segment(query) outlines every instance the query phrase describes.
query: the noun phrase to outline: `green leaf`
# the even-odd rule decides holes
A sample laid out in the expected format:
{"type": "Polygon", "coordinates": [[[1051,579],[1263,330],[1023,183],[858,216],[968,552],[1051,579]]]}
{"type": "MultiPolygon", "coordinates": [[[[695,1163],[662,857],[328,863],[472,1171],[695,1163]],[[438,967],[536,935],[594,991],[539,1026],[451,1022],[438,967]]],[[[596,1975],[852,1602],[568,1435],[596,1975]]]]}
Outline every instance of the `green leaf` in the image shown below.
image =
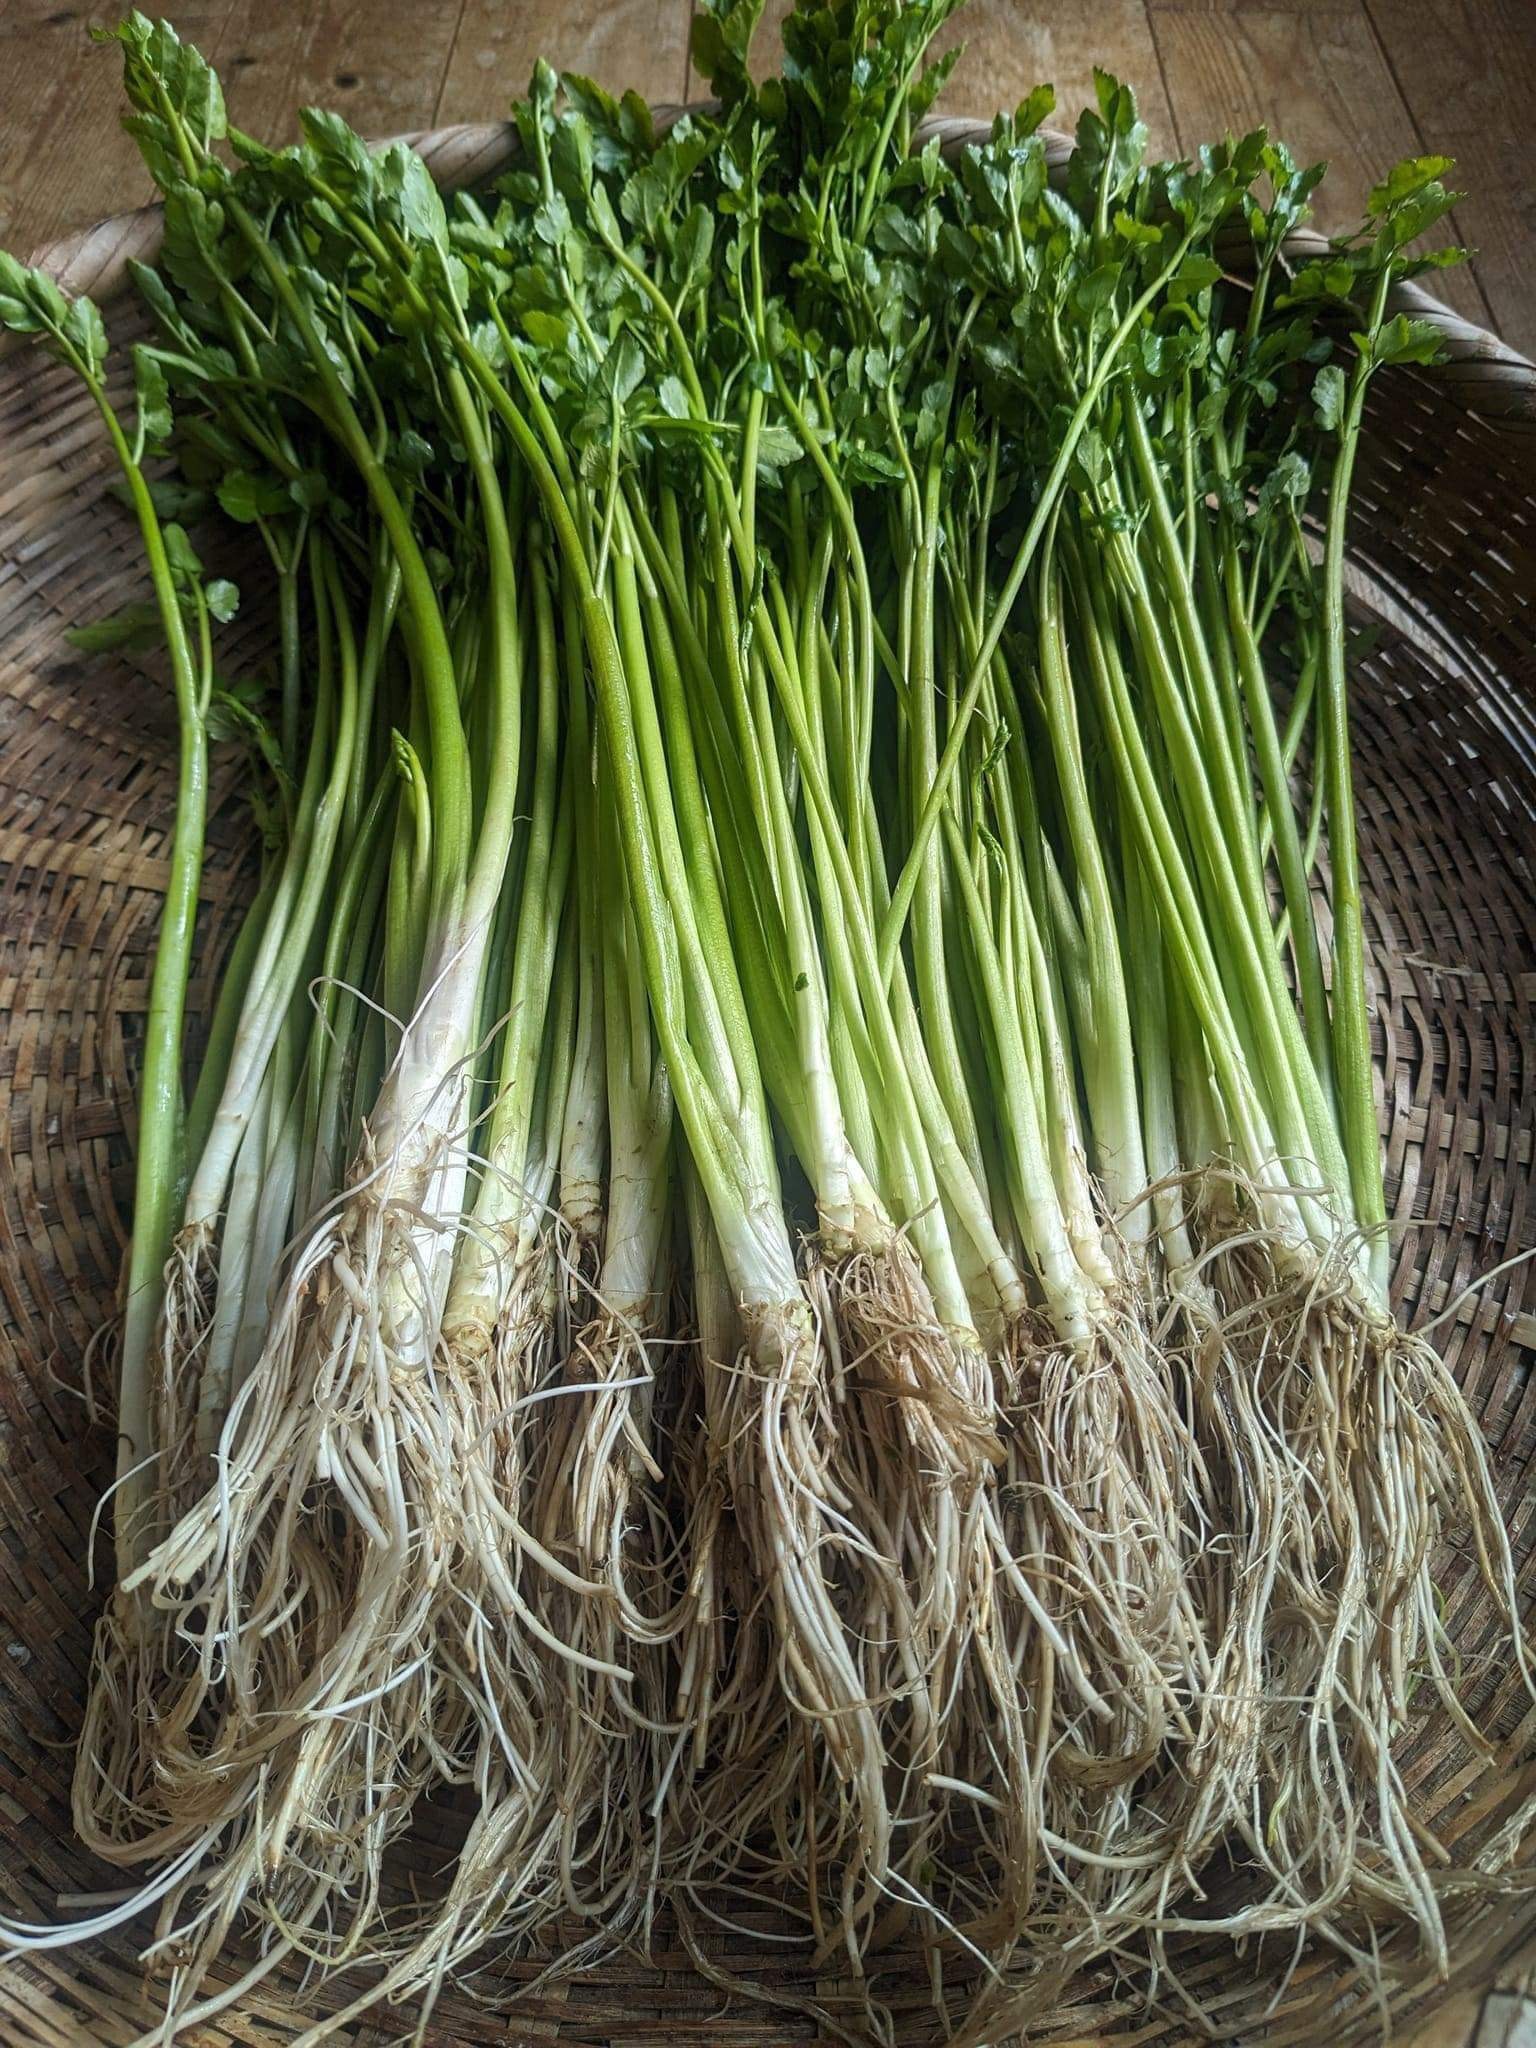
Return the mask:
{"type": "Polygon", "coordinates": [[[279,154],[231,124],[227,129],[227,137],[232,153],[241,161],[263,170],[270,170],[279,163],[279,154]]]}
{"type": "Polygon", "coordinates": [[[299,116],[304,135],[326,181],[344,199],[351,199],[366,191],[374,179],[374,164],[365,144],[340,116],[326,109],[312,107],[302,109],[299,116]]]}
{"type": "Polygon", "coordinates": [[[569,232],[571,224],[570,211],[563,196],[557,192],[547,199],[535,212],[532,225],[535,233],[540,239],[553,246],[559,245],[569,232]]]}
{"type": "Polygon", "coordinates": [[[42,324],[27,301],[0,290],[0,326],[11,332],[26,335],[41,331],[42,324]]]}
{"type": "Polygon", "coordinates": [[[1398,314],[1380,329],[1370,350],[1374,364],[1432,364],[1442,359],[1443,339],[1438,329],[1430,322],[1398,314]]]}
{"type": "Polygon", "coordinates": [[[224,136],[228,125],[218,76],[192,44],[183,44],[169,21],[152,22],[137,9],[113,30],[92,30],[100,40],[115,39],[124,47],[124,91],[140,114],[135,129],[153,173],[157,157],[179,168],[178,132],[201,152],[224,136]]]}
{"type": "Polygon", "coordinates": [[[1077,147],[1071,169],[1073,196],[1079,202],[1105,178],[1112,198],[1130,191],[1144,156],[1149,132],[1139,118],[1134,91],[1106,71],[1095,66],[1094,79],[1098,110],[1085,109],[1078,122],[1076,134],[1077,147]]]}
{"type": "Polygon", "coordinates": [[[157,607],[148,603],[135,603],[100,619],[66,631],[65,638],[71,646],[84,653],[95,653],[115,649],[129,650],[152,644],[160,633],[160,619],[157,607]]]}
{"type": "Polygon", "coordinates": [[[62,333],[70,311],[68,303],[52,279],[40,270],[29,268],[4,251],[0,251],[0,325],[22,334],[46,332],[62,333]]]}
{"type": "Polygon", "coordinates": [[[1116,214],[1113,225],[1117,235],[1129,242],[1150,246],[1160,245],[1163,231],[1157,226],[1148,222],[1138,221],[1122,209],[1116,214]]]}
{"type": "Polygon", "coordinates": [[[798,436],[790,429],[778,424],[770,424],[762,427],[758,438],[756,456],[759,476],[770,482],[776,480],[780,471],[798,461],[803,451],[798,436]]]}
{"type": "Polygon", "coordinates": [[[1121,276],[1121,264],[1117,261],[1098,267],[1079,283],[1074,293],[1074,301],[1080,311],[1091,317],[1101,311],[1111,303],[1121,276]]]}
{"type": "Polygon", "coordinates": [[[1311,389],[1318,423],[1327,432],[1336,432],[1342,421],[1346,399],[1346,382],[1343,370],[1338,365],[1328,365],[1319,371],[1311,389]]]}
{"type": "Polygon", "coordinates": [[[1197,428],[1201,435],[1208,438],[1215,435],[1221,426],[1231,394],[1229,387],[1219,386],[1205,393],[1196,407],[1197,428]]]}
{"type": "Polygon", "coordinates": [[[843,474],[847,480],[860,485],[874,485],[900,483],[905,475],[899,461],[880,448],[863,443],[856,444],[840,451],[839,458],[843,474]]]}
{"type": "Polygon", "coordinates": [[[611,93],[597,82],[579,73],[562,72],[557,79],[552,70],[541,59],[542,71],[536,70],[532,92],[535,101],[552,102],[556,86],[563,87],[568,101],[584,118],[589,126],[602,130],[618,132],[621,124],[619,103],[611,93]]]}
{"type": "Polygon", "coordinates": [[[201,576],[202,564],[184,528],[178,523],[172,522],[163,527],[163,537],[169,564],[174,576],[182,582],[191,582],[201,576]]]}
{"type": "Polygon", "coordinates": [[[1074,466],[1090,486],[1096,486],[1103,480],[1108,460],[1107,450],[1100,435],[1090,427],[1081,434],[1074,453],[1074,466]]]}
{"type": "Polygon", "coordinates": [[[626,181],[620,195],[619,210],[626,222],[648,239],[653,239],[669,204],[669,193],[664,179],[655,165],[647,163],[626,181]]]}
{"type": "Polygon", "coordinates": [[[763,10],[764,0],[702,0],[694,14],[690,37],[690,52],[697,70],[709,80],[714,94],[730,106],[752,91],[748,66],[753,36],[763,10]]]}
{"type": "Polygon", "coordinates": [[[1057,102],[1055,88],[1046,83],[1034,87],[1015,112],[1013,124],[1015,135],[1021,139],[1033,134],[1055,109],[1057,102]]]}
{"type": "Polygon", "coordinates": [[[155,185],[164,193],[184,176],[185,169],[179,153],[173,125],[158,115],[139,113],[123,116],[121,126],[137,143],[140,155],[155,185]]]}
{"type": "Polygon", "coordinates": [[[138,430],[146,450],[156,454],[162,453],[173,429],[173,417],[166,378],[160,363],[152,350],[140,344],[133,348],[132,354],[137,411],[138,430]]]}
{"type": "Polygon", "coordinates": [[[619,127],[624,138],[636,151],[649,151],[655,148],[655,135],[649,103],[634,90],[626,90],[619,104],[619,127]]]}
{"type": "Polygon", "coordinates": [[[183,324],[171,293],[158,272],[148,265],[132,260],[128,267],[136,287],[155,318],[169,331],[179,332],[183,324]]]}
{"type": "MultiPolygon", "coordinates": [[[[209,739],[215,742],[236,742],[246,747],[255,765],[266,770],[277,787],[292,784],[277,738],[261,711],[258,690],[247,681],[228,685],[217,683],[211,692],[206,723],[209,739]]],[[[266,801],[259,789],[251,798],[258,820],[270,831],[275,829],[275,822],[267,818],[266,801]]]]}
{"type": "MultiPolygon", "coordinates": [[[[201,518],[208,509],[207,493],[200,487],[177,478],[152,478],[146,480],[152,503],[162,524],[171,521],[186,523],[201,518]]],[[[122,502],[131,505],[132,499],[125,479],[119,485],[122,502]]]]}
{"type": "Polygon", "coordinates": [[[603,361],[601,376],[602,387],[622,405],[630,397],[641,382],[644,372],[644,359],[639,346],[630,334],[624,333],[608,351],[603,361]]]}
{"type": "Polygon", "coordinates": [[[1421,157],[1403,159],[1390,171],[1386,179],[1372,189],[1367,203],[1372,216],[1386,216],[1439,180],[1454,166],[1454,160],[1446,156],[1428,155],[1421,157]]]}
{"type": "Polygon", "coordinates": [[[172,186],[165,194],[162,265],[172,284],[187,296],[200,303],[213,304],[218,298],[222,279],[219,244],[224,225],[223,207],[193,186],[183,183],[172,186]]]}
{"type": "Polygon", "coordinates": [[[1447,245],[1416,256],[1400,268],[1398,275],[1411,276],[1428,270],[1450,268],[1472,260],[1474,251],[1466,246],[1447,245]]]}
{"type": "Polygon", "coordinates": [[[658,398],[663,411],[672,418],[683,419],[690,415],[691,409],[687,392],[680,379],[675,374],[668,374],[661,379],[658,388],[658,398]]]}
{"type": "Polygon", "coordinates": [[[1257,496],[1257,506],[1260,514],[1269,514],[1279,505],[1289,502],[1300,504],[1305,501],[1311,486],[1311,469],[1303,457],[1292,449],[1282,455],[1261,484],[1257,496]]]}
{"type": "Polygon", "coordinates": [[[611,246],[622,246],[624,238],[620,224],[606,189],[600,184],[592,187],[588,195],[588,204],[591,221],[600,239],[611,246]]]}
{"type": "Polygon", "coordinates": [[[1170,302],[1176,304],[1189,300],[1218,282],[1224,274],[1221,265],[1211,257],[1197,253],[1187,256],[1169,281],[1168,296],[1170,302]]]}
{"type": "Polygon", "coordinates": [[[706,276],[714,237],[714,223],[712,215],[702,204],[691,209],[677,235],[676,253],[681,273],[680,288],[684,291],[690,290],[706,276]]]}
{"type": "Polygon", "coordinates": [[[430,467],[435,458],[432,444],[414,429],[407,429],[394,440],[392,451],[395,463],[407,476],[419,477],[430,467]]]}
{"type": "Polygon", "coordinates": [[[287,488],[291,502],[302,510],[314,511],[324,504],[329,496],[329,486],[322,472],[310,468],[289,481],[287,488]]]}
{"type": "Polygon", "coordinates": [[[92,300],[82,295],[70,304],[62,329],[65,340],[95,371],[100,371],[105,361],[108,349],[107,336],[100,312],[92,300]]]}
{"type": "Polygon", "coordinates": [[[239,606],[239,591],[234,583],[226,579],[213,579],[206,587],[204,595],[209,612],[219,621],[227,622],[235,616],[239,606]]]}
{"type": "Polygon", "coordinates": [[[218,483],[216,494],[220,505],[228,516],[240,523],[252,523],[262,518],[278,516],[293,509],[293,502],[287,487],[278,479],[234,470],[218,483]]]}
{"type": "Polygon", "coordinates": [[[568,349],[570,331],[569,324],[564,315],[536,308],[530,308],[521,315],[521,328],[535,346],[546,351],[561,353],[568,349]]]}
{"type": "Polygon", "coordinates": [[[423,159],[405,143],[394,143],[380,155],[375,165],[380,190],[392,204],[407,241],[431,244],[445,250],[448,244],[448,224],[442,198],[423,159]]]}

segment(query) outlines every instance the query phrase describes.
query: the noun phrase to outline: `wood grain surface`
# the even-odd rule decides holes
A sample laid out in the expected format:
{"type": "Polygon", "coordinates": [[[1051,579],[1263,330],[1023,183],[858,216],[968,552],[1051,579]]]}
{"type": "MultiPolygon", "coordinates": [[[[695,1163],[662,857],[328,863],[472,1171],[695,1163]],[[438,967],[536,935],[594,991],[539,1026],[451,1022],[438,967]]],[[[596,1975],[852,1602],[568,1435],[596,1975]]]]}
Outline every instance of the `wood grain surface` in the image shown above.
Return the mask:
{"type": "MultiPolygon", "coordinates": [[[[1316,4],[1316,0],[1289,0],[1289,4],[1187,4],[1187,0],[1151,1],[1157,44],[1185,151],[1228,126],[1268,126],[1287,141],[1301,162],[1329,161],[1332,198],[1321,211],[1338,210],[1327,226],[1343,225],[1339,211],[1353,207],[1387,165],[1426,148],[1422,131],[1399,92],[1369,17],[1361,4],[1316,4]]],[[[1469,319],[1492,325],[1479,280],[1470,270],[1450,270],[1435,279],[1435,291],[1469,319]]],[[[1450,237],[1466,242],[1466,225],[1452,217],[1450,237]]]]}
{"type": "MultiPolygon", "coordinates": [[[[1372,180],[1399,154],[1427,149],[1455,155],[1467,196],[1454,227],[1478,253],[1469,268],[1435,279],[1456,310],[1536,354],[1536,184],[1518,115],[1536,99],[1536,0],[1039,0],[971,0],[952,34],[966,45],[944,103],[956,111],[985,111],[1018,98],[1042,77],[1057,85],[1063,126],[1091,94],[1095,62],[1135,83],[1156,148],[1183,151],[1231,126],[1265,122],[1307,159],[1328,158],[1332,167],[1321,225],[1350,225],[1372,180]]],[[[165,12],[221,67],[235,120],[271,140],[289,136],[299,104],[324,101],[372,135],[500,116],[538,57],[668,101],[703,91],[686,54],[692,0],[160,0],[165,12]]],[[[132,144],[117,129],[116,63],[88,34],[118,10],[57,0],[0,0],[0,244],[21,252],[149,196],[132,144]]],[[[774,46],[773,24],[789,0],[770,0],[762,38],[765,58],[774,46]]]]}

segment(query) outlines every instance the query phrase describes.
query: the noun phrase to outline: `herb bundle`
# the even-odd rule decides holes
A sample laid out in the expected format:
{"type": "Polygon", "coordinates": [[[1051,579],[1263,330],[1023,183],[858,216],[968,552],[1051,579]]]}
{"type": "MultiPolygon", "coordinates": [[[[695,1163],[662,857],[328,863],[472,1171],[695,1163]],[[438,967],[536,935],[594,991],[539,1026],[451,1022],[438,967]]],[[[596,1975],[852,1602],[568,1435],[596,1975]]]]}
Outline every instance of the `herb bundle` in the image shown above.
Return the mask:
{"type": "Polygon", "coordinates": [[[540,68],[516,115],[520,154],[494,191],[444,202],[407,146],[372,152],[328,113],[280,152],[228,127],[216,77],[163,23],[121,26],[130,122],[166,202],[130,426],[108,396],[100,315],[5,258],[0,317],[65,360],[96,396],[139,522],[156,603],[96,631],[164,636],[181,724],[181,781],[148,1044],[121,1358],[116,1592],[101,1625],[74,1800],[83,1838],[147,1878],[174,2030],[227,2006],[287,1958],[363,1973],[353,2005],[300,2037],[315,2042],[383,1998],[432,1997],[490,1943],[529,1943],[569,1967],[673,1914],[707,1972],[710,1926],[770,1901],[811,1964],[842,1954],[854,2001],[821,2017],[851,2039],[893,2038],[876,1980],[895,1932],[918,1930],[938,2011],[979,2039],[1048,2020],[1093,1959],[1210,1934],[1313,1933],[1373,1971],[1380,1931],[1405,1918],[1443,1963],[1441,1887],[1393,1756],[1421,1681],[1476,1751],[1430,1574],[1443,1535],[1468,1525],[1525,1669],[1510,1553],[1477,1430],[1443,1364],[1391,1318],[1348,737],[1347,506],[1370,378],[1435,346],[1388,298],[1449,201],[1432,158],[1393,171],[1360,233],[1299,270],[1285,252],[1319,178],[1261,134],[1151,164],[1130,89],[1103,75],[1062,176],[1048,172],[1045,89],[951,159],[918,132],[951,61],[928,56],[953,0],[807,1],[787,18],[782,75],[751,82],[752,0],[714,0],[695,26],[718,101],[659,132],[643,103],[540,68]],[[182,1072],[209,745],[243,743],[262,829],[259,879],[185,1100],[182,1072]],[[215,669],[216,630],[240,596],[202,570],[182,522],[213,507],[246,527],[278,621],[276,677],[236,688],[215,669]],[[462,1828],[437,1884],[405,1895],[390,1854],[424,1809],[447,1802],[462,1828]],[[239,1983],[202,1995],[209,1968],[242,1918],[259,1936],[239,1983]],[[1238,1866],[1229,1902],[1204,1901],[1198,1874],[1221,1851],[1238,1866]]]}

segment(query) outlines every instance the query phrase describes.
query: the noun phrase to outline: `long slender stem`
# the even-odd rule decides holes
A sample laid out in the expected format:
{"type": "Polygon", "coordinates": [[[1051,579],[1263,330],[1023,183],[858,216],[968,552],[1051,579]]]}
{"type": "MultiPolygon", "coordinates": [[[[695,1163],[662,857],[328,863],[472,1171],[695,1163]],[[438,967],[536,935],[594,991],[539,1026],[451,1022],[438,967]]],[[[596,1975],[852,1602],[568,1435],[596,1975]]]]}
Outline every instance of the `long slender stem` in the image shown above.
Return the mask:
{"type": "MultiPolygon", "coordinates": [[[[1320,707],[1326,741],[1324,766],[1334,934],[1333,1037],[1342,1133],[1357,1223],[1369,1234],[1369,1268],[1380,1297],[1386,1299],[1390,1252],[1369,1032],[1366,968],[1348,714],[1344,570],[1351,487],[1371,369],[1369,345],[1356,358],[1331,484],[1324,550],[1324,625],[1320,707]]],[[[1384,266],[1375,288],[1366,336],[1373,337],[1382,325],[1390,282],[1390,269],[1384,266]]]]}

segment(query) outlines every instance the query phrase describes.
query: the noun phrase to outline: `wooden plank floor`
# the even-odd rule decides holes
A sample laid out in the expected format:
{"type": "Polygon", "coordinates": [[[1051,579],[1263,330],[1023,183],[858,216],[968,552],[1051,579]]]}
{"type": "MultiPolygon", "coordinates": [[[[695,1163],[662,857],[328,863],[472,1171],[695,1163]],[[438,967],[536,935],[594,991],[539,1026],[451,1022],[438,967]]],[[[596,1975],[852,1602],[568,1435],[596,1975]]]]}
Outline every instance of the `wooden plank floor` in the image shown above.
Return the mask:
{"type": "MultiPolygon", "coordinates": [[[[972,0],[954,34],[967,45],[944,102],[951,110],[987,112],[1046,77],[1057,86],[1064,125],[1091,92],[1091,67],[1101,62],[1136,84],[1156,147],[1179,152],[1236,124],[1267,123],[1304,157],[1332,163],[1323,225],[1349,225],[1372,179],[1400,154],[1430,149],[1457,156],[1466,193],[1455,230],[1479,251],[1472,266],[1436,281],[1457,308],[1536,355],[1536,184],[1516,114],[1536,101],[1536,0],[1039,0],[972,0]]],[[[325,102],[374,135],[457,121],[498,118],[538,56],[669,102],[701,91],[686,56],[691,0],[160,0],[167,13],[221,68],[236,121],[271,140],[288,135],[299,103],[325,102]]],[[[132,144],[116,130],[116,64],[88,35],[117,10],[56,0],[0,0],[0,244],[21,252],[147,196],[132,144]]],[[[788,0],[770,0],[762,43],[772,49],[774,15],[788,0]]]]}

